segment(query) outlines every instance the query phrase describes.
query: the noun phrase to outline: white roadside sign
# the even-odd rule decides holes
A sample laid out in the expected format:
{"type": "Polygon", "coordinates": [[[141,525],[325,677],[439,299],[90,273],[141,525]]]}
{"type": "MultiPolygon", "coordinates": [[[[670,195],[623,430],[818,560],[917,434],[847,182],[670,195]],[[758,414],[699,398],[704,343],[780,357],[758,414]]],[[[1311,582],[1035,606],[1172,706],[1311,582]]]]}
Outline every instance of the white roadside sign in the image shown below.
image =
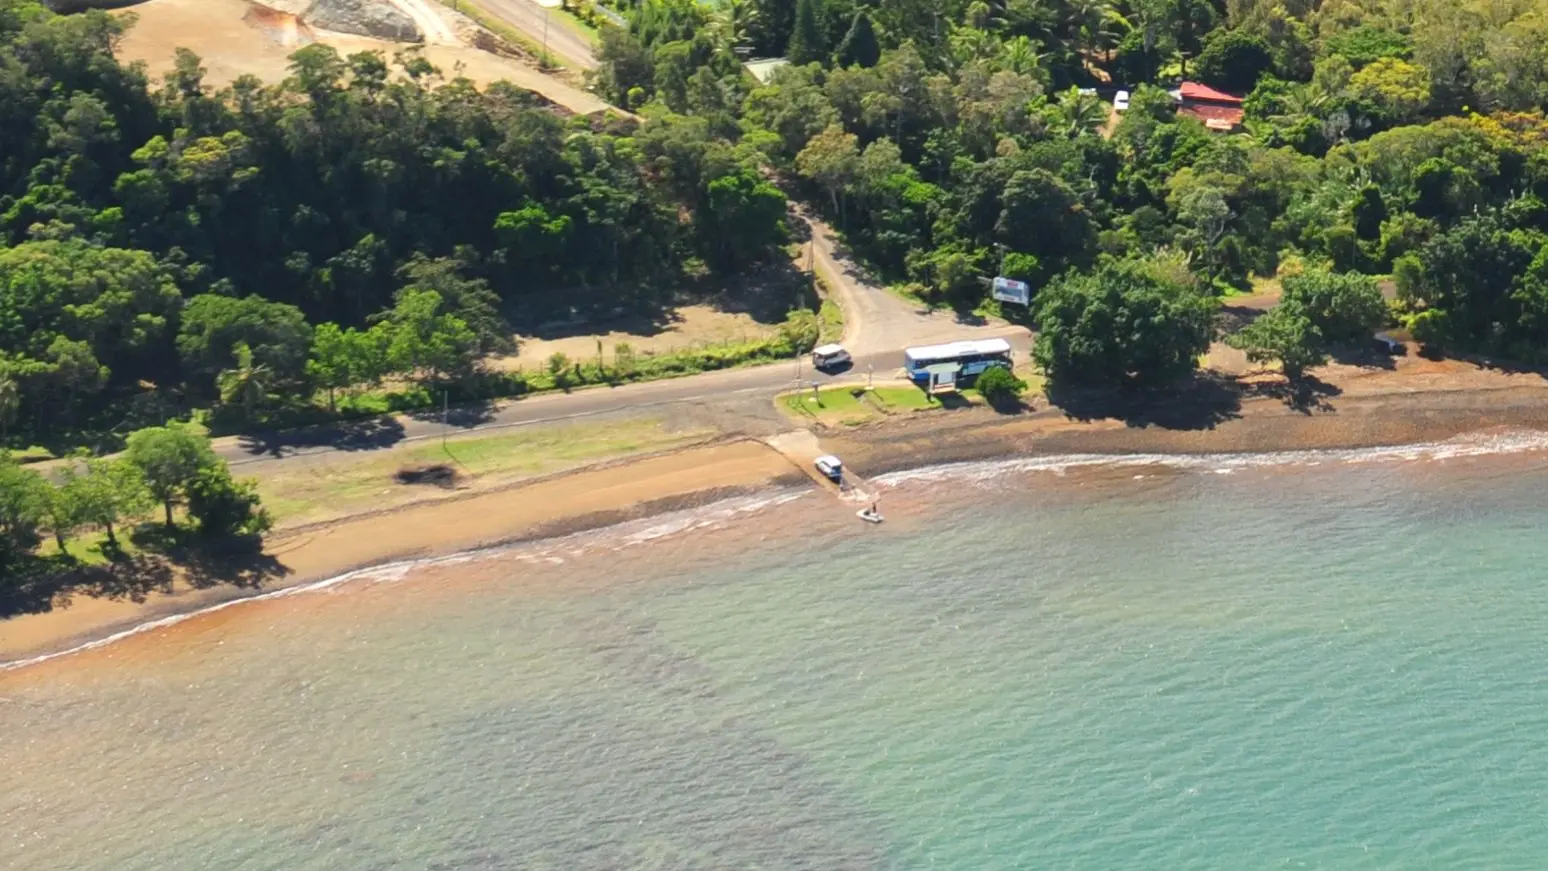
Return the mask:
{"type": "Polygon", "coordinates": [[[993,298],[1000,301],[1017,303],[1023,305],[1028,305],[1030,301],[1030,288],[1027,283],[1003,277],[996,277],[993,281],[993,298]]]}

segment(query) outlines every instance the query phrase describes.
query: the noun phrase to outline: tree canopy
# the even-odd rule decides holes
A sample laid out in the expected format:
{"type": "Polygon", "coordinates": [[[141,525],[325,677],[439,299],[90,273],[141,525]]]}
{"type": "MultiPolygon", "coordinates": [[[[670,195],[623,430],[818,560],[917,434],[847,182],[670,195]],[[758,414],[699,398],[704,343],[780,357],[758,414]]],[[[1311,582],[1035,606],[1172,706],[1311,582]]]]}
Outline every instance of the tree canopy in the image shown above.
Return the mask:
{"type": "Polygon", "coordinates": [[[1090,273],[1066,272],[1043,288],[1037,300],[1037,316],[1040,327],[1033,354],[1052,382],[1062,385],[1103,387],[1163,384],[1194,371],[1215,334],[1216,300],[1181,282],[1149,260],[1126,260],[1107,263],[1090,273]]]}
{"type": "MultiPolygon", "coordinates": [[[[538,96],[502,82],[483,88],[446,76],[412,48],[392,58],[370,51],[346,56],[317,43],[293,54],[288,79],[268,86],[249,77],[212,89],[197,56],[183,51],[160,84],[113,58],[113,46],[133,19],[94,12],[54,16],[26,0],[0,2],[0,204],[0,434],[63,441],[192,404],[224,404],[256,424],[267,406],[362,383],[386,371],[373,365],[309,365],[337,350],[312,353],[313,334],[324,324],[323,340],[366,332],[415,290],[439,294],[436,316],[462,323],[480,354],[511,350],[511,325],[656,308],[705,263],[729,275],[755,267],[783,241],[782,194],[760,176],[760,154],[742,146],[736,120],[746,87],[727,76],[741,67],[712,37],[705,13],[686,3],[640,14],[629,38],[674,46],[661,57],[613,69],[610,81],[659,93],[679,112],[694,111],[713,123],[654,113],[647,122],[565,117],[538,96]]],[[[462,335],[429,366],[400,340],[397,358],[429,378],[467,370],[462,335]]],[[[820,56],[827,59],[829,19],[814,6],[820,56]]]]}

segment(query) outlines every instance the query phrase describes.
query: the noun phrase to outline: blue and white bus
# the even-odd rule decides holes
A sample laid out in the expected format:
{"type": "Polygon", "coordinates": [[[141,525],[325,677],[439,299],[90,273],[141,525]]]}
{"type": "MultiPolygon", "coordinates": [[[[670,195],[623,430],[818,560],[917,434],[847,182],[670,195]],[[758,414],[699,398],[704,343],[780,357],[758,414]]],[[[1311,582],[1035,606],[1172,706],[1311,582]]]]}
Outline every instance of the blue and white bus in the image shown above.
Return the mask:
{"type": "Polygon", "coordinates": [[[910,379],[921,384],[930,382],[930,374],[926,368],[939,364],[955,364],[961,367],[956,374],[958,378],[973,378],[992,366],[1012,367],[1011,348],[1009,342],[1001,338],[961,341],[938,345],[909,348],[905,350],[905,367],[910,379]]]}

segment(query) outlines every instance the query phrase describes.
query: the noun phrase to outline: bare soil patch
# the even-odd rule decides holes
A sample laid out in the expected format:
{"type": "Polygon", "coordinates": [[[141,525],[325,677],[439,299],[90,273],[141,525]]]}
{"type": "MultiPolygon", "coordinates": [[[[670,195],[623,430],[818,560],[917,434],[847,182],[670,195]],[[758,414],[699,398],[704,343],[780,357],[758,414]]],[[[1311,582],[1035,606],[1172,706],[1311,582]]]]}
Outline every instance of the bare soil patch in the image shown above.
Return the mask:
{"type": "Polygon", "coordinates": [[[505,370],[540,368],[554,353],[562,353],[574,361],[596,360],[599,340],[606,360],[612,361],[617,345],[628,344],[636,354],[651,353],[662,354],[693,347],[751,341],[768,337],[777,332],[777,326],[760,320],[745,312],[728,312],[706,305],[689,305],[673,310],[664,325],[639,318],[619,320],[595,326],[576,327],[570,335],[564,327],[517,338],[518,354],[489,361],[491,366],[505,370]]]}
{"type": "MultiPolygon", "coordinates": [[[[253,75],[270,84],[288,76],[289,54],[312,41],[330,45],[343,54],[379,50],[389,56],[410,46],[406,44],[321,30],[295,18],[293,5],[274,0],[273,7],[239,0],[148,0],[118,13],[136,15],[138,21],[124,36],[117,52],[121,61],[144,63],[152,76],[161,76],[172,68],[176,49],[188,48],[200,56],[207,70],[206,83],[216,87],[227,85],[242,75],[253,75]]],[[[602,99],[543,73],[517,59],[504,57],[461,44],[430,44],[422,47],[423,55],[449,78],[462,75],[482,86],[501,79],[537,93],[571,112],[588,115],[609,109],[602,99]]]]}

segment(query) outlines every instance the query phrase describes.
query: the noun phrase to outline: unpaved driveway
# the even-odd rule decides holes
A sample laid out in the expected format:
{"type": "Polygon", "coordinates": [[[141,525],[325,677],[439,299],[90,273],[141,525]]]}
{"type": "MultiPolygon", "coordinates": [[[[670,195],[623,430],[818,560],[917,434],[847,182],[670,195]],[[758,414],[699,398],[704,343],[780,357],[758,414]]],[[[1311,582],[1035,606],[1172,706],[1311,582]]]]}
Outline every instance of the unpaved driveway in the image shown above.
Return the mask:
{"type": "Polygon", "coordinates": [[[990,320],[970,321],[946,310],[934,310],[906,300],[869,281],[861,269],[840,250],[830,227],[805,210],[797,209],[810,228],[814,270],[828,285],[844,312],[845,322],[843,344],[856,357],[921,345],[1000,336],[1025,338],[1030,334],[1025,328],[990,320]]]}

